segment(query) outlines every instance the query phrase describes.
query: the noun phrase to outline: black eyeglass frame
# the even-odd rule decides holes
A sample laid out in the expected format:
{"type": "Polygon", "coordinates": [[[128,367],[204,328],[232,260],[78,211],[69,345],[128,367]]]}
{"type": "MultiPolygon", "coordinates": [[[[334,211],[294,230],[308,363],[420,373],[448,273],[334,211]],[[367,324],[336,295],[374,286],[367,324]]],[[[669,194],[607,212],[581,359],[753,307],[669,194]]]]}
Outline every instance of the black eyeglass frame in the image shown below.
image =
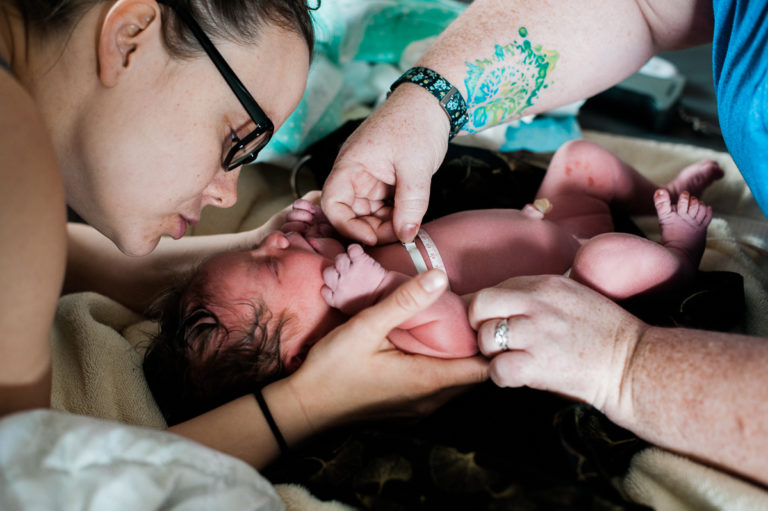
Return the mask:
{"type": "Polygon", "coordinates": [[[243,84],[197,22],[190,14],[170,0],[156,0],[161,4],[168,6],[174,11],[190,30],[208,56],[217,68],[239,101],[255,124],[255,129],[242,139],[237,139],[238,143],[231,148],[222,162],[222,167],[229,172],[242,165],[249,164],[255,161],[258,154],[269,141],[274,133],[274,125],[243,84]],[[252,141],[265,133],[267,133],[262,143],[249,153],[232,162],[235,155],[252,141]]]}

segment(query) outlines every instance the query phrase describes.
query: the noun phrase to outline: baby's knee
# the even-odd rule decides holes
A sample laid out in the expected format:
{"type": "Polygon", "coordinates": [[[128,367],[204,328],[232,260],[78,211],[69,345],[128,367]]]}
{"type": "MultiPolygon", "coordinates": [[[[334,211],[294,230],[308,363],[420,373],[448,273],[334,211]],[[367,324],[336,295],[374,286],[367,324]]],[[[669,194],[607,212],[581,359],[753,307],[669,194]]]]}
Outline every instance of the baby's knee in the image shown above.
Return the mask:
{"type": "Polygon", "coordinates": [[[574,258],[571,275],[579,275],[590,279],[594,276],[602,274],[605,269],[605,264],[615,260],[619,252],[617,244],[617,238],[613,235],[617,233],[609,233],[604,236],[596,236],[580,247],[574,258]]]}
{"type": "Polygon", "coordinates": [[[575,158],[581,158],[588,157],[598,152],[603,152],[606,150],[594,142],[581,139],[577,139],[568,141],[561,145],[555,152],[554,157],[562,158],[567,160],[575,158]]]}
{"type": "Polygon", "coordinates": [[[631,254],[639,248],[635,242],[634,236],[621,233],[607,233],[595,237],[581,247],[574,258],[570,277],[592,288],[613,299],[624,299],[636,293],[638,281],[637,267],[631,254]]]}

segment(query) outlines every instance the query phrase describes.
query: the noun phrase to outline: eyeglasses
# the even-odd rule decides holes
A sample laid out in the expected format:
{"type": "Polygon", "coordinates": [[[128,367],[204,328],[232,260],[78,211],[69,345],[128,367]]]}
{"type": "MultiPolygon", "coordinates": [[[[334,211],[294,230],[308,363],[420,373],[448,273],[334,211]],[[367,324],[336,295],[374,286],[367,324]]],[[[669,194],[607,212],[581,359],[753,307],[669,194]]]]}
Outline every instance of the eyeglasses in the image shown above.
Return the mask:
{"type": "Polygon", "coordinates": [[[171,7],[190,30],[219,71],[239,101],[243,106],[255,124],[255,128],[247,135],[241,139],[232,133],[233,146],[222,161],[222,167],[229,172],[242,165],[249,164],[255,161],[258,154],[271,138],[274,132],[274,125],[248,91],[199,25],[190,14],[170,0],[158,0],[158,2],[171,7]]]}

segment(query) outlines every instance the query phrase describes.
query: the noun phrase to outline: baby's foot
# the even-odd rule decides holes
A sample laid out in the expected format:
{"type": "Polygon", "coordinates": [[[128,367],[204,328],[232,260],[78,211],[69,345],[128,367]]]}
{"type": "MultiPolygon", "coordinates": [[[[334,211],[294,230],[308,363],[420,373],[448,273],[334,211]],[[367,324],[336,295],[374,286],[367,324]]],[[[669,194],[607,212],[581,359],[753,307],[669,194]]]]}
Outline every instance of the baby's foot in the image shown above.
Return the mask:
{"type": "Polygon", "coordinates": [[[675,202],[682,193],[686,191],[693,196],[700,196],[704,190],[716,180],[720,179],[724,174],[718,163],[712,160],[701,160],[683,169],[666,187],[669,192],[671,201],[675,202]]]}
{"type": "Polygon", "coordinates": [[[661,244],[667,248],[682,255],[697,268],[705,247],[706,230],[712,218],[712,209],[685,191],[681,192],[676,205],[672,204],[670,193],[664,189],[658,189],[654,195],[654,199],[661,231],[661,244]]]}
{"type": "Polygon", "coordinates": [[[335,260],[335,265],[327,267],[323,273],[325,285],[320,292],[328,305],[338,309],[348,315],[352,315],[372,304],[376,298],[376,292],[388,272],[376,261],[363,251],[362,247],[357,244],[352,244],[347,248],[347,252],[338,255],[335,260]]]}

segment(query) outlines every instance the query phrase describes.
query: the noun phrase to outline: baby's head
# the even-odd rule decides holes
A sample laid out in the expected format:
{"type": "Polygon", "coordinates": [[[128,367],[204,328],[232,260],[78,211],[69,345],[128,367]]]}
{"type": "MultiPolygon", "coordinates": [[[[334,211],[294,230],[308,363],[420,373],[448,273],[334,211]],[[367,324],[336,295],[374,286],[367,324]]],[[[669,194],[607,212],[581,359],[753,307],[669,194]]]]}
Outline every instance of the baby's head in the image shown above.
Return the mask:
{"type": "Polygon", "coordinates": [[[344,317],[326,304],[321,295],[323,269],[333,263],[333,256],[343,249],[308,240],[299,234],[275,232],[254,250],[221,253],[208,260],[189,278],[166,292],[153,306],[151,312],[160,321],[160,330],[145,354],[144,370],[149,386],[169,425],[181,422],[255,390],[299,368],[313,343],[342,321],[344,317]]]}

